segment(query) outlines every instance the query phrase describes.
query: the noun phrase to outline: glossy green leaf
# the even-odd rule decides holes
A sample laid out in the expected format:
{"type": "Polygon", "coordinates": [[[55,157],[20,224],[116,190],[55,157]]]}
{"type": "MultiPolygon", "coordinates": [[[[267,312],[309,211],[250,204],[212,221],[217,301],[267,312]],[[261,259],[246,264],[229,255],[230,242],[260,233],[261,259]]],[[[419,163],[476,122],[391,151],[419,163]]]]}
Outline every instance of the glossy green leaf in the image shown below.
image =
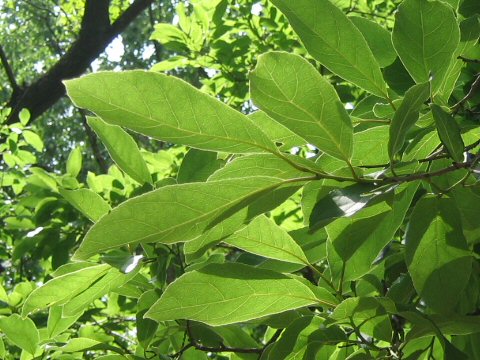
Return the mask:
{"type": "Polygon", "coordinates": [[[152,72],[138,71],[127,71],[122,73],[108,72],[96,73],[65,82],[68,94],[76,106],[89,109],[109,124],[119,125],[157,139],[201,149],[234,153],[269,152],[276,152],[276,147],[258,127],[242,114],[177,78],[152,72]]]}
{"type": "Polygon", "coordinates": [[[90,229],[74,256],[78,259],[85,259],[100,252],[127,244],[140,242],[144,243],[155,242],[172,243],[191,240],[197,237],[210,226],[212,222],[224,214],[228,210],[235,208],[226,218],[255,200],[261,195],[269,192],[285,184],[302,181],[299,179],[287,179],[276,177],[272,176],[254,176],[235,179],[229,179],[200,183],[192,183],[166,186],[154,191],[126,201],[106,215],[90,229]]]}
{"type": "Polygon", "coordinates": [[[250,75],[251,95],[255,104],[273,118],[321,150],[337,158],[348,161],[351,157],[353,146],[353,128],[349,117],[333,87],[311,64],[299,56],[282,52],[270,52],[259,57],[256,68],[250,75]]]}
{"type": "Polygon", "coordinates": [[[244,228],[240,230],[223,240],[226,243],[246,251],[265,257],[293,263],[308,264],[308,260],[300,247],[285,230],[280,227],[272,220],[264,216],[259,216],[244,228]]]}
{"type": "Polygon", "coordinates": [[[391,33],[379,24],[363,17],[357,16],[348,17],[352,22],[360,31],[364,37],[380,67],[383,68],[392,64],[395,60],[397,56],[391,40],[391,33]]]}
{"type": "Polygon", "coordinates": [[[66,165],[66,169],[67,173],[71,175],[73,177],[77,177],[81,170],[82,166],[82,151],[81,147],[77,147],[71,151],[68,157],[66,165]]]}
{"type": "Polygon", "coordinates": [[[92,266],[59,276],[49,281],[40,287],[31,292],[24,304],[22,310],[22,315],[27,315],[36,311],[55,305],[62,305],[75,296],[86,290],[98,279],[106,274],[110,268],[106,263],[100,265],[92,266]]]}
{"type": "Polygon", "coordinates": [[[96,222],[103,216],[108,213],[111,209],[110,205],[104,200],[101,196],[89,189],[83,189],[71,190],[59,189],[60,194],[73,206],[92,221],[96,222]]]}
{"type": "Polygon", "coordinates": [[[405,97],[393,116],[390,126],[390,131],[388,149],[390,158],[400,151],[403,146],[406,139],[406,135],[408,131],[415,123],[418,120],[420,111],[424,102],[429,98],[430,84],[428,83],[419,84],[412,87],[405,93],[405,97]]]}
{"type": "Polygon", "coordinates": [[[64,346],[63,345],[60,349],[62,352],[67,353],[86,352],[90,350],[92,351],[97,350],[107,350],[119,353],[119,354],[123,354],[124,351],[121,349],[102,342],[97,340],[85,337],[78,337],[70,339],[64,346]]]}
{"type": "Polygon", "coordinates": [[[454,202],[450,199],[430,196],[426,196],[417,203],[412,214],[410,223],[406,235],[406,262],[415,287],[418,293],[431,308],[439,313],[452,313],[470,277],[472,263],[472,259],[463,234],[461,221],[454,202]]]}
{"type": "Polygon", "coordinates": [[[39,343],[39,333],[33,321],[29,318],[23,318],[17,314],[13,314],[8,317],[0,318],[0,329],[12,343],[31,354],[34,355],[39,343]]]}
{"type": "Polygon", "coordinates": [[[260,269],[240,264],[228,263],[230,264],[211,264],[197,271],[186,273],[168,286],[159,301],[155,303],[145,316],[158,321],[185,319],[195,320],[215,326],[245,321],[297,308],[315,304],[329,305],[316,298],[315,294],[305,285],[301,282],[282,274],[267,270],[260,269]]]}
{"type": "Polygon", "coordinates": [[[430,108],[431,108],[437,129],[440,139],[450,155],[453,160],[457,162],[463,162],[464,158],[464,146],[463,140],[460,133],[460,128],[454,118],[443,110],[441,107],[435,104],[430,104],[430,108]]]}
{"type": "Polygon", "coordinates": [[[393,44],[401,60],[412,77],[418,84],[428,82],[431,76],[433,77],[432,84],[432,93],[437,91],[447,72],[460,39],[460,33],[453,9],[442,1],[406,0],[400,4],[395,14],[395,23],[392,35],[393,44]]]}
{"type": "Polygon", "coordinates": [[[273,4],[279,8],[286,16],[308,51],[313,57],[334,73],[348,81],[380,97],[387,97],[387,91],[379,66],[362,34],[342,11],[328,0],[297,0],[293,2],[288,0],[272,0],[273,4]]]}
{"type": "Polygon", "coordinates": [[[96,117],[87,117],[87,124],[93,129],[107,149],[114,162],[118,165],[118,167],[135,180],[141,184],[146,183],[152,183],[152,179],[146,164],[140,152],[136,143],[130,135],[119,126],[115,125],[111,125],[96,117]]]}

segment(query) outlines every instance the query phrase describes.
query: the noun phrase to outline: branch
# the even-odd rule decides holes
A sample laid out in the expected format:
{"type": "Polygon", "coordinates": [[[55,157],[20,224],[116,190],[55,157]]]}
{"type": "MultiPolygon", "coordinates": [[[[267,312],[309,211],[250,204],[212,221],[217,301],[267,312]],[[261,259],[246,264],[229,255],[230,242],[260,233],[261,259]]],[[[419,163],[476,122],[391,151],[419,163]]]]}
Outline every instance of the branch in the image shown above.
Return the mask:
{"type": "Polygon", "coordinates": [[[478,59],[472,59],[466,58],[462,56],[458,56],[457,59],[459,59],[465,62],[469,63],[473,63],[480,64],[480,60],[478,59]]]}
{"type": "Polygon", "coordinates": [[[25,108],[29,109],[32,121],[41,115],[59,100],[65,93],[65,89],[62,83],[63,80],[80,76],[87,70],[91,63],[101,54],[114,38],[124,31],[154,0],[135,0],[114,23],[110,25],[109,12],[110,0],[86,0],[81,26],[77,39],[60,59],[43,75],[20,92],[12,95],[9,104],[12,110],[7,123],[15,122],[21,109],[25,108]]]}
{"type": "Polygon", "coordinates": [[[2,46],[0,44],[0,59],[6,73],[8,80],[9,81],[14,93],[20,91],[20,88],[16,81],[14,73],[12,68],[4,51],[2,46]]]}

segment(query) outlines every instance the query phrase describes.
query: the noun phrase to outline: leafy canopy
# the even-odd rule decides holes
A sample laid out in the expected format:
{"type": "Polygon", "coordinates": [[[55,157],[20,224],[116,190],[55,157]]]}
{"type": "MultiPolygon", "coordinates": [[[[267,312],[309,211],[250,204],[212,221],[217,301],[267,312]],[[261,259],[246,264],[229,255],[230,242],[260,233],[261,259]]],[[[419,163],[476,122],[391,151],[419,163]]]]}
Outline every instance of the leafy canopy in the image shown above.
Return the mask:
{"type": "Polygon", "coordinates": [[[17,259],[57,236],[65,245],[44,254],[54,270],[40,286],[26,281],[7,291],[1,288],[2,313],[0,325],[8,349],[21,349],[21,357],[126,359],[170,358],[187,359],[475,359],[480,345],[480,274],[478,260],[480,197],[480,137],[478,95],[480,12],[474,1],[405,0],[380,6],[324,0],[276,0],[262,5],[257,16],[248,4],[230,8],[226,1],[200,0],[177,7],[178,25],[159,24],[152,37],[177,54],[147,71],[100,72],[64,82],[73,104],[91,113],[88,123],[102,141],[115,163],[106,175],[89,173],[82,181],[82,149],[72,149],[63,176],[36,168],[34,152],[42,149],[41,139],[21,123],[1,128],[10,140],[2,147],[3,161],[8,167],[2,185],[25,199],[42,198],[31,212],[27,203],[22,217],[12,214],[4,221],[11,229],[36,230],[36,234],[14,243],[17,259]],[[211,66],[212,73],[193,86],[165,71],[211,66]],[[135,142],[133,132],[173,145],[159,153],[146,151],[135,142]],[[70,239],[62,239],[62,232],[80,226],[80,231],[70,239]],[[29,164],[29,173],[20,175],[17,168],[29,164]],[[94,224],[76,219],[78,212],[94,224]],[[248,70],[249,96],[245,91],[248,70]]]}

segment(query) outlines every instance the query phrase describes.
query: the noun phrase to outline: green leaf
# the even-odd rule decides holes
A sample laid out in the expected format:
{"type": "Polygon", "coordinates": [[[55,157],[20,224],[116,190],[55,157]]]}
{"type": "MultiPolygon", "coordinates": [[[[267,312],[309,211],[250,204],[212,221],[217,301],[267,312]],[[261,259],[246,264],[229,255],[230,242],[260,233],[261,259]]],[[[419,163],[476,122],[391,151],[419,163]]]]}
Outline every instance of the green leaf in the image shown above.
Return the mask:
{"type": "Polygon", "coordinates": [[[460,132],[460,128],[454,118],[443,110],[441,107],[435,104],[429,104],[432,111],[439,137],[452,159],[457,162],[463,162],[464,158],[464,144],[460,132]]]}
{"type": "Polygon", "coordinates": [[[244,228],[240,230],[223,240],[226,243],[239,248],[245,251],[265,257],[288,262],[308,265],[308,260],[300,247],[285,230],[280,227],[272,220],[264,216],[259,216],[244,228]]]}
{"type": "MultiPolygon", "coordinates": [[[[318,355],[316,356],[320,346],[327,347],[330,343],[334,349],[336,343],[345,341],[345,333],[335,326],[325,327],[323,318],[312,316],[304,316],[293,321],[284,331],[278,341],[274,343],[273,347],[268,355],[268,360],[285,359],[283,360],[310,359],[319,359],[318,355]]],[[[321,358],[329,359],[329,355],[321,358]]]]}
{"type": "Polygon", "coordinates": [[[122,73],[102,72],[88,75],[78,79],[65,81],[68,94],[76,106],[89,109],[109,124],[119,125],[160,140],[187,145],[198,149],[238,153],[265,152],[277,152],[276,147],[259,128],[244,115],[236,111],[214,98],[209,96],[183,81],[174,77],[152,72],[138,71],[127,71],[122,73]]]}
{"type": "Polygon", "coordinates": [[[391,33],[379,24],[363,17],[357,16],[351,16],[349,18],[362,34],[367,42],[372,52],[380,67],[384,68],[392,64],[395,60],[397,56],[391,40],[391,33]]]}
{"type": "Polygon", "coordinates": [[[48,337],[51,339],[59,335],[64,331],[71,327],[78,319],[81,315],[81,313],[73,316],[63,316],[63,306],[52,306],[49,310],[49,314],[48,318],[47,327],[48,337]]]}
{"type": "Polygon", "coordinates": [[[19,113],[18,118],[19,116],[20,123],[25,126],[27,125],[30,119],[31,115],[29,110],[25,108],[23,108],[19,113]]]}
{"type": "Polygon", "coordinates": [[[25,130],[21,133],[27,143],[33,147],[36,150],[40,152],[43,151],[44,146],[43,142],[39,136],[35,133],[29,130],[25,130]]]}
{"type": "Polygon", "coordinates": [[[406,135],[408,131],[415,123],[419,117],[419,113],[423,104],[429,97],[430,84],[428,82],[416,85],[412,87],[405,93],[405,97],[393,116],[390,126],[390,131],[388,149],[390,158],[400,151],[406,139],[406,135]]]}
{"type": "Polygon", "coordinates": [[[211,222],[224,214],[228,209],[236,208],[229,215],[246,206],[260,196],[273,190],[284,184],[300,181],[303,179],[284,179],[272,176],[254,176],[214,181],[203,183],[193,183],[165,186],[159,189],[126,201],[106,215],[89,230],[79,248],[73,256],[77,259],[85,259],[102,251],[137,242],[145,243],[152,242],[172,243],[194,239],[211,226],[211,222]]]}
{"type": "Polygon", "coordinates": [[[273,4],[279,8],[286,16],[308,51],[314,58],[324,65],[331,71],[346,80],[382,98],[388,97],[386,87],[379,66],[362,34],[341,10],[327,0],[297,0],[293,2],[288,0],[272,0],[273,4]]]}
{"type": "Polygon", "coordinates": [[[148,169],[146,163],[141,154],[136,143],[130,135],[119,126],[107,124],[101,119],[93,117],[87,117],[87,124],[93,129],[107,149],[111,157],[121,170],[122,170],[135,180],[141,184],[146,183],[152,184],[152,179],[148,169]]]}
{"type": "Polygon", "coordinates": [[[389,159],[388,152],[388,147],[389,125],[383,125],[381,126],[377,126],[361,131],[354,133],[354,148],[352,160],[352,164],[355,166],[365,165],[382,164],[388,163],[389,159]]]}
{"type": "Polygon", "coordinates": [[[81,147],[77,147],[71,151],[68,157],[66,165],[66,172],[72,176],[73,178],[77,177],[81,170],[82,166],[82,151],[81,147]]]}
{"type": "Polygon", "coordinates": [[[178,183],[185,183],[206,181],[211,174],[222,167],[226,163],[222,160],[218,159],[217,153],[213,152],[208,152],[195,149],[190,149],[185,156],[178,171],[177,180],[178,183]]]}
{"type": "Polygon", "coordinates": [[[412,214],[409,226],[406,233],[406,250],[405,254],[407,266],[417,292],[431,308],[440,313],[452,313],[470,277],[472,263],[472,259],[463,234],[461,221],[453,199],[426,196],[417,203],[412,214]]]}
{"type": "Polygon", "coordinates": [[[98,279],[106,274],[111,266],[104,264],[92,266],[59,276],[49,281],[42,286],[33,290],[25,301],[22,310],[22,315],[24,316],[34,312],[51,306],[64,304],[74,297],[87,289],[98,279]]]}
{"type": "Polygon", "coordinates": [[[395,14],[395,23],[392,35],[393,44],[405,67],[417,84],[428,82],[431,76],[433,77],[432,84],[432,93],[436,93],[447,72],[460,39],[460,33],[453,9],[442,1],[405,0],[400,5],[395,14]]]}
{"type": "Polygon", "coordinates": [[[125,352],[121,349],[104,343],[97,340],[85,337],[79,337],[77,338],[73,338],[68,341],[63,347],[59,348],[60,351],[64,353],[69,353],[82,352],[98,350],[109,350],[115,352],[119,354],[123,354],[125,352]]]}
{"type": "Polygon", "coordinates": [[[401,225],[415,193],[418,187],[418,182],[405,184],[396,189],[394,197],[390,192],[386,194],[375,203],[357,212],[353,216],[340,218],[327,225],[326,230],[329,236],[327,244],[327,256],[332,274],[335,279],[343,278],[344,281],[356,280],[370,271],[374,262],[384,248],[393,238],[397,230],[401,225]]]}
{"type": "Polygon", "coordinates": [[[39,333],[33,321],[29,318],[23,318],[17,314],[13,314],[7,317],[0,318],[0,328],[2,331],[11,342],[22,349],[33,355],[35,354],[39,341],[39,333]]]}
{"type": "Polygon", "coordinates": [[[272,142],[279,146],[281,150],[289,150],[294,147],[304,145],[308,142],[296,134],[280,123],[276,121],[269,116],[263,111],[257,111],[249,115],[249,118],[262,129],[272,142]]]}
{"type": "Polygon", "coordinates": [[[307,286],[296,280],[285,275],[240,264],[228,263],[224,264],[211,264],[197,271],[193,271],[185,274],[169,285],[161,297],[144,316],[157,321],[184,319],[194,320],[215,326],[245,321],[297,308],[315,304],[329,305],[316,298],[314,294],[307,286]]]}
{"type": "Polygon", "coordinates": [[[99,195],[91,190],[87,189],[67,190],[63,189],[59,189],[60,194],[73,206],[92,221],[96,222],[103,216],[108,213],[111,209],[110,205],[99,195]]]}
{"type": "Polygon", "coordinates": [[[271,117],[321,150],[337,158],[348,161],[351,157],[353,148],[353,128],[349,117],[344,107],[341,103],[332,85],[320,75],[316,69],[304,59],[296,55],[280,52],[270,52],[259,57],[255,70],[250,74],[251,94],[254,103],[271,117]]]}
{"type": "Polygon", "coordinates": [[[129,280],[136,275],[136,271],[129,272],[128,274],[124,274],[114,268],[110,268],[105,275],[97,279],[85,290],[71,297],[63,306],[63,316],[74,316],[83,312],[87,306],[91,304],[95,300],[107,294],[111,291],[122,286],[129,280]]]}

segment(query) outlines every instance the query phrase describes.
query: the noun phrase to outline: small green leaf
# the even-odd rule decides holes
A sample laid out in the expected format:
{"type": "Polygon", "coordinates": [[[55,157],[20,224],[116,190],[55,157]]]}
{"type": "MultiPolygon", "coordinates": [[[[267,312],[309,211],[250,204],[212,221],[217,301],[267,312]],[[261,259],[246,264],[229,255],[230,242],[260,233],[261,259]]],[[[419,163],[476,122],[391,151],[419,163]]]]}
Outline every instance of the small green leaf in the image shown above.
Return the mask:
{"type": "Polygon", "coordinates": [[[82,151],[81,147],[77,147],[71,151],[68,157],[66,165],[66,172],[72,176],[73,178],[77,177],[81,170],[82,166],[82,151]]]}
{"type": "Polygon", "coordinates": [[[33,131],[27,130],[22,131],[22,135],[27,143],[33,147],[36,150],[40,152],[43,151],[44,146],[43,142],[39,136],[35,133],[33,131]]]}
{"type": "Polygon", "coordinates": [[[308,265],[308,260],[299,245],[292,239],[290,235],[273,221],[264,216],[259,216],[244,228],[240,230],[223,240],[226,243],[255,254],[265,257],[293,263],[308,265]]]}
{"type": "Polygon", "coordinates": [[[106,274],[111,266],[104,264],[100,265],[92,266],[59,276],[49,281],[42,286],[33,290],[25,301],[22,310],[22,315],[27,315],[36,311],[55,305],[60,305],[64,304],[73,297],[89,288],[95,281],[106,274]]]}
{"type": "Polygon", "coordinates": [[[88,124],[100,138],[114,161],[119,167],[122,170],[135,180],[141,184],[146,183],[152,183],[152,179],[146,164],[133,138],[119,126],[107,124],[101,119],[93,117],[87,117],[88,124]]]}
{"type": "Polygon", "coordinates": [[[387,97],[386,85],[383,79],[379,66],[362,34],[342,11],[328,0],[298,0],[294,2],[287,0],[272,0],[273,4],[285,14],[293,28],[302,41],[305,47],[312,56],[335,74],[376,95],[383,98],[387,97]]]}
{"type": "Polygon", "coordinates": [[[87,189],[67,190],[63,189],[59,189],[60,194],[73,206],[92,221],[96,222],[103,216],[108,213],[111,209],[110,205],[99,195],[91,190],[87,189]]]}
{"type": "Polygon", "coordinates": [[[189,146],[200,149],[236,153],[277,152],[276,147],[259,128],[245,116],[212,97],[198,90],[180,79],[153,72],[139,71],[126,71],[121,73],[109,72],[102,72],[88,75],[78,79],[65,81],[68,94],[76,105],[93,111],[107,123],[122,126],[156,139],[189,146]]]}
{"type": "Polygon", "coordinates": [[[33,355],[35,354],[39,341],[39,333],[33,321],[29,318],[23,318],[17,314],[13,314],[8,317],[0,318],[0,328],[2,331],[10,341],[22,349],[33,355]]]}
{"type": "Polygon", "coordinates": [[[30,111],[27,109],[25,108],[20,111],[18,117],[19,115],[20,123],[25,126],[28,124],[28,123],[30,119],[30,111]]]}
{"type": "Polygon", "coordinates": [[[379,24],[363,17],[357,16],[351,16],[349,18],[362,34],[367,42],[372,52],[380,67],[384,68],[392,64],[395,60],[397,56],[391,40],[391,33],[379,24]]]}
{"type": "Polygon", "coordinates": [[[415,123],[419,117],[419,113],[423,104],[429,97],[430,84],[428,82],[416,85],[410,88],[405,94],[405,96],[402,102],[396,111],[391,122],[388,149],[390,158],[400,151],[406,139],[406,135],[408,131],[415,123]]]}
{"type": "Polygon", "coordinates": [[[193,271],[185,274],[169,285],[161,297],[144,316],[157,321],[184,319],[194,320],[215,326],[245,321],[297,308],[315,304],[331,305],[318,300],[312,291],[304,284],[285,275],[268,270],[264,270],[241,264],[229,263],[225,264],[211,264],[197,271],[193,271]]]}
{"type": "Polygon", "coordinates": [[[408,71],[417,84],[428,82],[431,76],[433,77],[432,84],[432,93],[436,93],[447,72],[460,39],[460,33],[453,9],[442,1],[404,0],[399,6],[395,14],[395,23],[392,35],[393,44],[400,58],[408,71]]]}
{"type": "Polygon", "coordinates": [[[464,158],[464,146],[463,140],[460,133],[460,128],[454,118],[443,110],[441,107],[435,104],[429,104],[432,111],[436,126],[440,139],[448,151],[452,159],[457,162],[463,162],[464,158]]]}
{"type": "Polygon", "coordinates": [[[426,196],[417,203],[414,209],[406,235],[406,263],[416,289],[419,294],[431,308],[440,313],[452,313],[469,279],[472,268],[472,258],[462,231],[462,224],[454,202],[450,199],[430,196],[426,196]]]}
{"type": "Polygon", "coordinates": [[[353,147],[353,129],[350,118],[331,84],[321,76],[313,66],[300,56],[281,52],[270,52],[259,57],[256,69],[250,74],[251,94],[254,103],[274,119],[321,150],[337,158],[347,161],[351,158],[353,147]]]}

